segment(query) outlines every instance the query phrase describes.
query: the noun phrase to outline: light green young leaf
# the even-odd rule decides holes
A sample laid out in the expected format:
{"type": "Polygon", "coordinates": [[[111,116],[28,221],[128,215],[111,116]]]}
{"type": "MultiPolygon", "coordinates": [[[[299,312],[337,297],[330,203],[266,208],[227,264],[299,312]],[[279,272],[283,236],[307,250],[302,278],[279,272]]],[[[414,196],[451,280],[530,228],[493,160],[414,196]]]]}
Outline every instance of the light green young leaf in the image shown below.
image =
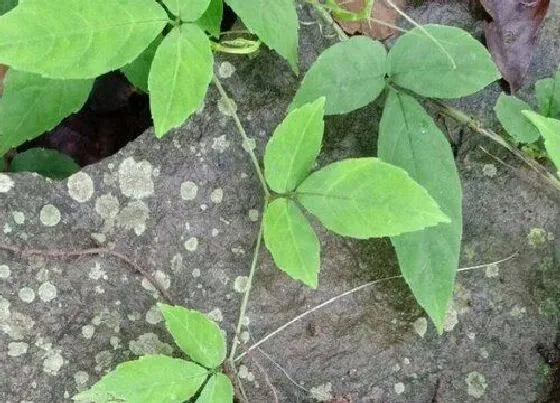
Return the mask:
{"type": "Polygon", "coordinates": [[[386,51],[382,44],[364,36],[355,36],[348,40],[335,44],[322,53],[307,72],[291,104],[290,109],[301,106],[322,96],[326,97],[325,115],[343,114],[365,106],[377,98],[385,86],[385,77],[387,73],[386,51]]]}
{"type": "Polygon", "coordinates": [[[41,148],[32,148],[24,152],[16,154],[10,163],[11,172],[34,172],[46,177],[59,180],[66,178],[80,170],[80,166],[70,157],[56,150],[41,148]]]}
{"type": "Polygon", "coordinates": [[[298,36],[298,20],[295,7],[294,0],[253,0],[249,1],[245,0],[226,0],[226,2],[240,18],[250,31],[256,34],[259,38],[262,41],[288,61],[292,69],[296,72],[298,71],[297,62],[298,36]]]}
{"type": "Polygon", "coordinates": [[[3,155],[6,151],[40,135],[44,132],[51,129],[67,116],[79,110],[87,100],[93,84],[93,80],[53,80],[44,78],[36,74],[21,72],[13,69],[9,69],[4,81],[4,93],[0,100],[0,155],[3,155]]]}
{"type": "Polygon", "coordinates": [[[553,78],[542,79],[536,82],[535,89],[540,114],[546,117],[556,118],[560,118],[560,68],[553,78]]]}
{"type": "Polygon", "coordinates": [[[203,102],[213,75],[213,58],[210,41],[201,28],[193,24],[184,24],[175,28],[166,36],[156,52],[150,71],[148,82],[150,101],[156,136],[161,137],[171,129],[180,126],[198,109],[203,102]]]}
{"type": "Polygon", "coordinates": [[[54,79],[77,79],[94,78],[105,72],[117,69],[133,61],[154,39],[162,30],[168,21],[167,15],[163,8],[153,0],[59,0],[53,1],[27,0],[20,3],[12,12],[0,17],[0,62],[22,71],[33,72],[54,79]]]}
{"type": "Polygon", "coordinates": [[[503,93],[500,96],[494,109],[501,124],[508,133],[511,136],[520,143],[533,143],[541,136],[535,126],[521,113],[524,110],[531,110],[531,107],[524,101],[514,96],[508,96],[503,93]]]}
{"type": "Polygon", "coordinates": [[[0,0],[0,16],[6,13],[12,9],[18,4],[18,0],[0,0]]]}
{"type": "Polygon", "coordinates": [[[222,363],[225,358],[227,349],[225,339],[220,329],[214,322],[198,311],[191,310],[178,306],[171,306],[163,304],[158,305],[164,317],[167,329],[171,333],[177,345],[194,361],[208,368],[215,368],[222,363]]]}
{"type": "Polygon", "coordinates": [[[219,37],[221,30],[221,25],[223,14],[223,0],[211,0],[207,10],[205,12],[200,18],[197,23],[200,27],[211,35],[215,37],[219,37]]]}
{"type": "Polygon", "coordinates": [[[140,403],[181,403],[190,398],[199,390],[208,375],[208,371],[194,363],[161,355],[146,355],[135,361],[129,361],[118,365],[116,369],[105,376],[91,388],[74,396],[72,400],[100,403],[106,403],[118,401],[140,403]]]}
{"type": "Polygon", "coordinates": [[[273,191],[279,193],[285,193],[293,191],[296,187],[309,173],[315,160],[320,152],[324,126],[323,118],[325,98],[323,97],[290,112],[284,120],[276,129],[272,137],[267,144],[264,157],[265,177],[268,184],[273,191]]]}
{"type": "Polygon", "coordinates": [[[228,377],[221,373],[217,373],[213,375],[205,386],[200,396],[196,401],[196,403],[229,403],[233,402],[233,388],[231,382],[228,377]]]}
{"type": "Polygon", "coordinates": [[[382,160],[403,168],[414,180],[425,188],[438,204],[443,212],[452,219],[450,223],[443,223],[434,227],[393,237],[392,242],[396,250],[401,272],[412,290],[418,302],[432,319],[441,334],[443,323],[453,291],[455,275],[459,262],[462,233],[462,194],[460,181],[450,144],[431,118],[413,97],[391,91],[387,99],[380,125],[378,144],[378,155],[382,160]]]}
{"type": "Polygon", "coordinates": [[[145,50],[131,63],[121,68],[121,70],[132,84],[137,88],[147,93],[148,91],[148,79],[150,70],[156,50],[163,40],[164,36],[160,34],[156,38],[149,46],[146,50],[145,50]]]}
{"type": "Polygon", "coordinates": [[[558,171],[557,173],[560,177],[560,120],[544,117],[532,111],[527,110],[522,112],[537,128],[544,139],[547,153],[549,157],[556,167],[558,171]]]}
{"type": "Polygon", "coordinates": [[[301,211],[294,202],[280,197],[267,205],[264,216],[264,239],[266,246],[271,253],[277,266],[291,277],[302,282],[312,288],[317,288],[317,278],[320,268],[320,246],[317,236],[309,223],[301,211]]]}
{"type": "Polygon", "coordinates": [[[210,0],[163,0],[163,2],[170,12],[176,16],[180,18],[181,21],[186,22],[193,22],[199,19],[209,7],[210,0]]]}
{"type": "Polygon", "coordinates": [[[306,209],[315,215],[327,229],[344,236],[361,239],[389,236],[393,236],[434,226],[442,222],[449,222],[449,218],[441,211],[437,204],[423,187],[417,184],[403,169],[386,163],[376,158],[355,158],[333,163],[310,175],[296,190],[296,196],[306,209]]]}
{"type": "Polygon", "coordinates": [[[500,74],[489,53],[480,42],[476,41],[470,34],[459,28],[454,27],[430,24],[412,30],[401,36],[397,42],[389,52],[388,59],[391,79],[395,84],[413,91],[422,96],[438,98],[460,98],[474,93],[482,89],[492,82],[500,78],[500,74]]]}

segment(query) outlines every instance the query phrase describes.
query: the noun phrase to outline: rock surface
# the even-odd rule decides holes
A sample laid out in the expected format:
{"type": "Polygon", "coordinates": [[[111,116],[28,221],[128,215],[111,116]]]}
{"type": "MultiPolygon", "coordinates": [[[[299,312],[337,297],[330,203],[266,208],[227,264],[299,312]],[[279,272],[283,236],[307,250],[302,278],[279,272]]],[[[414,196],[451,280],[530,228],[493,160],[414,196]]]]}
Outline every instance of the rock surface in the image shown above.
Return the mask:
{"type": "MultiPolygon", "coordinates": [[[[158,300],[150,282],[114,252],[124,255],[151,275],[176,303],[201,310],[215,319],[231,338],[234,332],[244,280],[251,262],[262,206],[259,184],[230,118],[226,116],[216,90],[212,87],[201,112],[181,128],[158,141],[150,130],[116,155],[59,184],[34,175],[0,175],[0,244],[19,251],[0,250],[0,387],[0,402],[63,402],[88,387],[119,362],[146,353],[180,354],[165,330],[155,305],[158,300]],[[76,256],[60,258],[57,252],[82,249],[76,256]],[[50,256],[33,254],[31,249],[50,248],[50,256]],[[106,254],[84,253],[88,248],[107,248],[106,254]]],[[[502,150],[471,133],[464,133],[456,157],[463,183],[465,228],[462,267],[489,263],[519,252],[517,257],[501,264],[460,273],[444,336],[438,336],[401,279],[384,282],[341,299],[305,317],[245,357],[240,372],[251,402],[273,402],[271,383],[280,402],[327,401],[382,402],[559,401],[552,388],[553,362],[560,310],[560,197],[502,150]],[[499,164],[480,149],[481,145],[516,169],[499,164]]],[[[389,240],[355,241],[328,234],[318,227],[323,251],[319,290],[307,290],[275,268],[267,251],[261,252],[241,350],[308,309],[355,286],[399,273],[389,240]]],[[[218,75],[237,104],[238,112],[260,151],[284,113],[298,82],[283,61],[271,52],[263,51],[255,58],[221,58],[217,64],[218,75]]],[[[327,119],[321,165],[344,157],[374,155],[379,106],[373,105],[345,116],[327,119]]],[[[535,55],[533,74],[526,88],[538,78],[550,75],[560,61],[560,13],[552,10],[535,55]]],[[[419,7],[413,14],[420,21],[455,23],[475,31],[480,28],[464,15],[461,2],[453,1],[445,5],[419,7]]],[[[321,49],[329,45],[328,28],[318,24],[301,26],[301,68],[306,70],[321,49]]],[[[458,103],[462,108],[488,119],[500,89],[495,85],[481,93],[458,103]]],[[[301,20],[314,21],[313,13],[303,9],[301,20]]]]}

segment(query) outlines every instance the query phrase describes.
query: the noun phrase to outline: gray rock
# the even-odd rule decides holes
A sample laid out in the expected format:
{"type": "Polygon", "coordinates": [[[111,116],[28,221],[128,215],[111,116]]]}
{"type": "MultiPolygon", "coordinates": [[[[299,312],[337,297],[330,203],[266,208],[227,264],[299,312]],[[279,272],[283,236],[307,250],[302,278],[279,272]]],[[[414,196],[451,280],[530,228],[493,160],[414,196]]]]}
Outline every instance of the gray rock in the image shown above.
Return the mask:
{"type": "MultiPolygon", "coordinates": [[[[150,130],[115,156],[83,170],[79,181],[74,178],[58,183],[31,174],[0,175],[0,244],[19,250],[0,252],[0,402],[62,402],[90,385],[118,363],[141,354],[158,352],[180,356],[154,308],[156,295],[148,280],[114,253],[122,253],[152,276],[176,302],[212,315],[232,339],[242,296],[238,291],[248,273],[258,229],[255,210],[262,210],[260,186],[231,120],[221,112],[217,91],[212,87],[202,111],[181,128],[158,141],[150,130]],[[55,256],[59,251],[105,248],[113,252],[60,258],[55,256]],[[30,253],[30,248],[51,248],[50,257],[30,253]]],[[[251,402],[273,402],[272,384],[281,403],[335,398],[361,402],[502,401],[525,402],[555,399],[549,395],[552,371],[541,354],[553,350],[558,331],[560,284],[558,267],[560,230],[558,196],[507,153],[468,132],[457,157],[463,182],[465,231],[461,266],[471,266],[492,262],[518,252],[519,256],[496,267],[461,272],[444,335],[439,337],[416,304],[403,280],[384,282],[341,299],[303,318],[248,355],[239,369],[251,402]],[[515,170],[500,164],[480,150],[479,144],[514,166],[515,170]]],[[[323,250],[320,285],[317,291],[306,289],[275,268],[266,250],[260,256],[241,351],[299,314],[355,286],[399,273],[395,256],[388,240],[356,241],[328,234],[317,225],[323,250]]],[[[216,67],[261,155],[268,136],[282,119],[299,81],[278,56],[263,49],[256,58],[221,58],[216,67]]],[[[320,164],[346,157],[374,154],[380,108],[373,105],[345,116],[326,119],[326,142],[320,164]]],[[[538,77],[550,75],[560,60],[557,34],[560,20],[557,12],[549,18],[537,50],[529,86],[538,77]]],[[[317,24],[301,26],[301,68],[306,69],[330,40],[323,36],[329,28],[317,24]]],[[[493,87],[458,104],[482,116],[488,115],[499,90],[493,87]]],[[[425,14],[431,21],[446,22],[436,6],[418,9],[415,18],[425,14]]],[[[301,20],[312,21],[313,13],[302,11],[301,20]]],[[[476,26],[460,17],[457,21],[476,31],[476,26]]],[[[450,2],[449,10],[457,10],[461,2],[450,2]]]]}

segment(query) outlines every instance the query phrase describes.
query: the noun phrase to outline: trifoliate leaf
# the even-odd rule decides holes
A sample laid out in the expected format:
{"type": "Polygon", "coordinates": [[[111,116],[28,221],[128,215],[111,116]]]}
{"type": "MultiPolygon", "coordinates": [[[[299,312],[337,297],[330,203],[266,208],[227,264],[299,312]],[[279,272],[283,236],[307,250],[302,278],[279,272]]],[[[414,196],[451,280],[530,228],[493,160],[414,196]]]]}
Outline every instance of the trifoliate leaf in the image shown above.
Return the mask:
{"type": "Polygon", "coordinates": [[[296,190],[296,196],[306,209],[316,216],[326,228],[341,235],[361,239],[376,237],[393,236],[434,226],[442,222],[449,222],[449,218],[441,211],[437,204],[424,188],[415,182],[403,169],[381,161],[376,158],[355,158],[333,163],[310,175],[296,190]]]}
{"type": "Polygon", "coordinates": [[[320,244],[314,231],[304,215],[293,201],[281,198],[268,204],[264,217],[264,238],[266,246],[271,253],[277,266],[291,277],[297,280],[301,280],[304,284],[315,289],[317,285],[317,276],[320,269],[320,244]]]}
{"type": "Polygon", "coordinates": [[[40,148],[32,148],[24,152],[16,154],[12,160],[10,166],[11,172],[34,172],[46,177],[59,180],[66,178],[80,170],[80,166],[70,157],[55,150],[40,148]]]}
{"type": "Polygon", "coordinates": [[[530,110],[531,108],[526,102],[514,96],[509,96],[502,93],[500,96],[494,109],[501,124],[511,137],[520,143],[534,143],[540,136],[539,132],[536,128],[521,112],[524,110],[530,110]]]}
{"type": "Polygon", "coordinates": [[[276,129],[267,145],[264,158],[265,176],[267,183],[274,192],[281,193],[291,192],[309,173],[315,160],[320,152],[324,126],[323,117],[323,111],[325,103],[325,98],[320,98],[314,102],[306,104],[301,107],[292,111],[276,129]]]}
{"type": "Polygon", "coordinates": [[[167,14],[159,4],[152,0],[59,0],[53,1],[27,0],[22,2],[14,10],[0,17],[0,62],[18,70],[37,73],[53,79],[79,79],[94,78],[106,72],[117,69],[133,61],[154,39],[160,33],[168,22],[167,14]]]}

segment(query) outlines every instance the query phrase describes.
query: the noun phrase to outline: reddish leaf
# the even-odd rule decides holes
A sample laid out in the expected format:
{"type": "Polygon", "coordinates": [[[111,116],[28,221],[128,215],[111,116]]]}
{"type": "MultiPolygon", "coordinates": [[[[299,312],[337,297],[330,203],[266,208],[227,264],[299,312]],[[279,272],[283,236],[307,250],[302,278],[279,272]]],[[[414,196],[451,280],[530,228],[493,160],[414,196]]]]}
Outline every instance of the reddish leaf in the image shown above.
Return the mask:
{"type": "Polygon", "coordinates": [[[522,84],[530,64],[533,48],[538,37],[539,28],[544,19],[549,7],[550,0],[479,0],[483,6],[492,18],[492,22],[485,24],[485,33],[488,47],[505,80],[509,83],[512,92],[518,90],[522,84]]]}
{"type": "MultiPolygon", "coordinates": [[[[398,18],[398,13],[384,0],[376,0],[373,7],[371,15],[372,21],[347,22],[337,21],[344,31],[350,34],[361,33],[374,39],[383,40],[395,33],[395,30],[389,26],[374,22],[373,20],[382,21],[391,25],[395,25],[398,18]]],[[[349,11],[355,12],[359,12],[365,8],[365,0],[337,0],[337,3],[343,8],[349,11]]],[[[401,10],[405,8],[407,4],[407,0],[393,0],[393,3],[401,10]]]]}

